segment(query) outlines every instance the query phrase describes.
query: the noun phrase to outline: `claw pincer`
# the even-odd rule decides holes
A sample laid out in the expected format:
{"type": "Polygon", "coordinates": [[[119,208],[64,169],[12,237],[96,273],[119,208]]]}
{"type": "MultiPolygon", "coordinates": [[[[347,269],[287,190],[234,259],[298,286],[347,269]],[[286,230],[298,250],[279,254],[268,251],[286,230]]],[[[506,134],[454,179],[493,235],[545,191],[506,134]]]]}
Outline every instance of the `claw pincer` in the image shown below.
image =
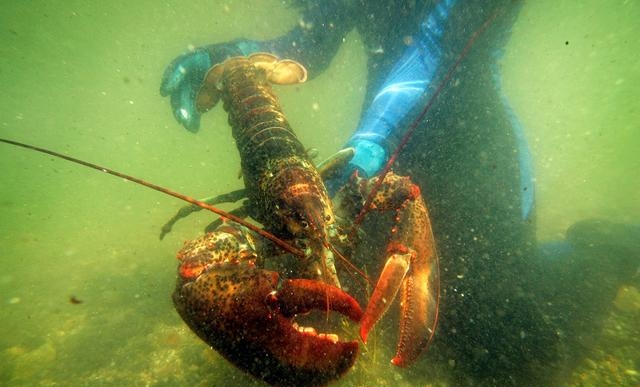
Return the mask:
{"type": "Polygon", "coordinates": [[[244,233],[238,233],[224,225],[220,229],[189,242],[178,254],[180,262],[178,283],[172,298],[177,310],[183,319],[197,335],[236,366],[260,379],[277,386],[308,386],[321,385],[339,377],[353,365],[358,352],[357,341],[344,342],[335,340],[335,336],[299,330],[293,321],[294,315],[306,313],[314,309],[338,312],[356,321],[360,319],[362,312],[357,302],[343,291],[331,285],[318,281],[300,279],[282,280],[277,272],[260,269],[256,264],[257,256],[251,242],[244,239],[244,233]]]}
{"type": "MultiPolygon", "coordinates": [[[[366,343],[369,332],[380,318],[384,315],[400,290],[400,331],[396,353],[391,363],[397,366],[406,366],[414,362],[428,346],[433,337],[437,322],[439,302],[439,275],[438,258],[427,208],[418,187],[407,177],[402,177],[391,172],[386,175],[372,201],[371,207],[376,211],[395,211],[395,220],[391,235],[391,239],[387,245],[387,260],[372,293],[362,319],[360,329],[361,339],[366,343]]],[[[361,197],[368,197],[376,183],[378,178],[366,180],[356,176],[352,188],[358,190],[361,197]]]]}

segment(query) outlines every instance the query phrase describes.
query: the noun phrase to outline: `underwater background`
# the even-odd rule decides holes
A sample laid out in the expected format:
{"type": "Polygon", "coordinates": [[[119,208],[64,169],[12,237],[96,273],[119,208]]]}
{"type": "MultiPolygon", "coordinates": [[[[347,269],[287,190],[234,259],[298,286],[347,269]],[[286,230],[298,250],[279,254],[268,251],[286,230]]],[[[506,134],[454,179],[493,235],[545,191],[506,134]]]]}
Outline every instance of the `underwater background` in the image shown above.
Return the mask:
{"type": "MultiPolygon", "coordinates": [[[[12,386],[177,386],[260,385],[221,358],[190,332],[174,310],[170,296],[175,284],[177,262],[174,255],[184,241],[196,237],[213,216],[202,212],[183,221],[161,242],[158,238],[160,228],[183,203],[148,189],[47,156],[0,144],[0,384],[12,386]]],[[[8,2],[0,10],[0,136],[45,147],[127,173],[197,198],[241,188],[239,160],[224,111],[220,107],[207,113],[197,136],[186,131],[175,122],[167,101],[157,92],[164,68],[175,57],[192,47],[239,38],[266,39],[282,35],[298,22],[298,12],[281,1],[262,0],[255,2],[210,1],[8,2]]],[[[535,162],[537,234],[539,243],[563,239],[567,227],[583,219],[596,218],[627,224],[640,224],[640,108],[640,40],[640,3],[633,1],[543,1],[525,1],[502,59],[503,88],[525,129],[535,162]]],[[[350,33],[328,70],[304,85],[277,88],[285,112],[303,144],[317,149],[321,160],[341,147],[357,124],[365,91],[367,58],[357,32],[350,33]]],[[[559,386],[636,386],[640,384],[640,296],[637,286],[621,286],[600,338],[574,371],[558,382],[559,386]]],[[[394,385],[447,386],[447,380],[421,378],[421,367],[430,367],[424,360],[409,370],[399,370],[387,364],[393,349],[374,340],[363,351],[353,370],[334,385],[394,385]]]]}

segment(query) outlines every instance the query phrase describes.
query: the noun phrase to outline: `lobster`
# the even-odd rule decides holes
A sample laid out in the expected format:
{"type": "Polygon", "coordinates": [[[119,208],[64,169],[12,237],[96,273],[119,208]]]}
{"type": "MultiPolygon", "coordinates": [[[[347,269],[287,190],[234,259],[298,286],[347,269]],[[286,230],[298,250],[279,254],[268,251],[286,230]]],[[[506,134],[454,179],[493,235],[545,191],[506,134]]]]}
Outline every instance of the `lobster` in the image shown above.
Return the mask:
{"type": "MultiPolygon", "coordinates": [[[[364,179],[355,174],[337,194],[335,208],[327,193],[322,177],[288,123],[270,84],[288,84],[305,82],[306,72],[303,66],[291,60],[280,60],[271,54],[261,53],[245,57],[234,57],[209,69],[197,96],[196,105],[200,112],[205,112],[222,100],[240,153],[245,189],[232,196],[234,201],[246,195],[248,200],[235,212],[259,221],[266,231],[293,247],[284,252],[280,246],[273,246],[247,227],[233,222],[219,222],[214,230],[195,240],[187,242],[179,253],[179,276],[173,298],[177,311],[194,332],[237,367],[272,385],[322,385],[341,376],[354,364],[358,351],[358,341],[343,341],[334,333],[317,333],[315,328],[301,327],[294,321],[295,316],[307,313],[314,309],[340,313],[360,324],[360,335],[365,344],[369,332],[391,304],[398,290],[402,288],[400,334],[397,351],[391,363],[404,367],[415,360],[433,338],[437,317],[439,290],[437,257],[427,209],[418,187],[407,178],[390,173],[383,177],[364,179]],[[354,298],[341,289],[336,267],[336,258],[344,260],[354,249],[346,230],[353,229],[353,220],[362,210],[395,212],[395,222],[386,253],[388,258],[364,312],[354,298]],[[267,269],[283,259],[282,254],[295,256],[292,264],[280,265],[281,272],[267,269]]],[[[163,229],[162,237],[174,222],[198,207],[184,207],[163,229]]],[[[324,166],[321,174],[328,174],[345,160],[324,166]]]]}

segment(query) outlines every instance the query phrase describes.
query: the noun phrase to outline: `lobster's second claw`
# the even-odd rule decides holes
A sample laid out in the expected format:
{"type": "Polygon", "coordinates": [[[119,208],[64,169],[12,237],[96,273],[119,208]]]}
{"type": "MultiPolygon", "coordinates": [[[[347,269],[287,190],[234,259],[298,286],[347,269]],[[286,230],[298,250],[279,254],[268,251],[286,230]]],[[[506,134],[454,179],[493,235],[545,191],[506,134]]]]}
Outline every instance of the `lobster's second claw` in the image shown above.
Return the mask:
{"type": "Polygon", "coordinates": [[[380,196],[392,195],[375,204],[380,208],[387,206],[398,206],[398,222],[394,229],[392,241],[388,246],[389,258],[382,272],[365,311],[361,326],[361,336],[365,343],[369,331],[380,317],[384,314],[401,287],[401,309],[400,332],[396,354],[390,362],[397,366],[407,366],[417,359],[427,347],[433,337],[438,315],[439,291],[439,273],[437,253],[427,209],[419,190],[408,178],[390,174],[385,178],[385,188],[380,196]]]}
{"type": "Polygon", "coordinates": [[[174,303],[180,315],[196,334],[237,367],[270,384],[277,386],[318,386],[338,378],[353,365],[358,351],[358,341],[339,341],[336,335],[317,333],[312,329],[305,329],[294,324],[294,315],[316,309],[339,312],[359,321],[362,313],[356,301],[340,289],[322,282],[307,280],[287,280],[280,283],[278,273],[261,269],[249,263],[230,263],[209,265],[201,271],[195,271],[191,267],[204,267],[201,263],[207,247],[201,244],[192,257],[183,251],[179,280],[173,296],[174,303]]]}

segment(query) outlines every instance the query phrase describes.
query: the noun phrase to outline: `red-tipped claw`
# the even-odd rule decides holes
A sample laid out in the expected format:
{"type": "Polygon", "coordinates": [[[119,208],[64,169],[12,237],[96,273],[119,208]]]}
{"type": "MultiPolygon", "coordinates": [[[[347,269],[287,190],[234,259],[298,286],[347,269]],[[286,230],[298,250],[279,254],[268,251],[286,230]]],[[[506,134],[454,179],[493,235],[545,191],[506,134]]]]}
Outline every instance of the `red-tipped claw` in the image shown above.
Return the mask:
{"type": "Polygon", "coordinates": [[[366,343],[369,332],[386,311],[401,288],[401,309],[400,332],[396,354],[390,362],[397,366],[406,366],[414,362],[427,347],[433,337],[437,323],[439,294],[439,278],[438,259],[435,248],[435,244],[427,209],[418,187],[407,178],[389,174],[385,179],[385,189],[380,191],[393,193],[388,197],[380,196],[380,201],[373,204],[378,208],[387,209],[391,206],[397,206],[397,224],[388,248],[389,257],[375,287],[362,319],[360,333],[362,340],[366,343]]]}
{"type": "MultiPolygon", "coordinates": [[[[229,256],[217,241],[226,240],[225,246],[229,246],[228,237],[222,238],[214,232],[201,238],[203,243],[189,243],[179,254],[182,266],[193,266],[193,262],[205,267],[198,275],[179,278],[173,297],[176,308],[183,319],[201,338],[237,367],[270,384],[277,386],[318,386],[338,378],[352,366],[358,353],[358,341],[340,341],[334,333],[317,333],[315,329],[299,327],[293,320],[296,314],[309,312],[314,309],[339,312],[356,321],[360,320],[362,313],[357,301],[337,287],[313,280],[286,280],[279,284],[279,275],[275,272],[260,269],[245,261],[220,263],[218,255],[229,256]],[[206,265],[208,258],[214,255],[213,261],[206,265]]],[[[239,255],[238,246],[232,248],[231,254],[239,255]]]]}

